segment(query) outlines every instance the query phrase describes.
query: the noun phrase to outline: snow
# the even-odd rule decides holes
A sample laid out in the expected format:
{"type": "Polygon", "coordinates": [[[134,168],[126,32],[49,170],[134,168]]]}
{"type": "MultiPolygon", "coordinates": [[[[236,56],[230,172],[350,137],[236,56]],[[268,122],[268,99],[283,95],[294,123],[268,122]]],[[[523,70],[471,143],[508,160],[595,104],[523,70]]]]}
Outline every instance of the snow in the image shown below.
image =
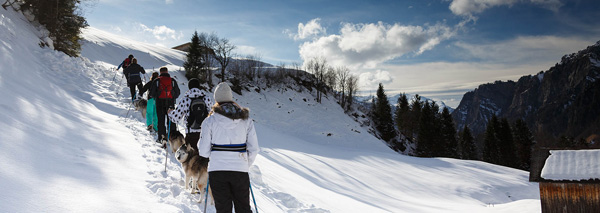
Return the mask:
{"type": "Polygon", "coordinates": [[[593,65],[597,67],[600,67],[600,61],[598,59],[591,57],[590,56],[590,61],[592,64],[593,65]]]}
{"type": "Polygon", "coordinates": [[[600,150],[550,150],[551,155],[548,157],[542,170],[541,177],[548,180],[569,180],[574,181],[596,179],[600,179],[600,150]]]}
{"type": "MultiPolygon", "coordinates": [[[[62,53],[39,47],[39,30],[31,26],[24,16],[11,10],[0,9],[0,90],[2,94],[0,105],[0,169],[0,210],[8,212],[201,212],[203,205],[196,202],[201,198],[186,191],[183,182],[184,172],[171,153],[165,159],[165,151],[154,143],[154,137],[146,131],[141,115],[130,107],[128,88],[120,80],[122,74],[112,71],[128,54],[133,53],[147,70],[166,65],[179,80],[183,93],[187,88],[182,72],[177,72],[185,54],[178,51],[130,40],[92,28],[85,30],[82,58],[71,58],[62,53]]],[[[541,212],[538,184],[528,182],[528,172],[481,162],[441,158],[416,158],[395,153],[345,114],[333,99],[324,98],[322,104],[315,103],[313,94],[274,88],[234,95],[238,103],[251,109],[251,116],[255,121],[261,151],[250,171],[252,186],[260,212],[541,212]]],[[[215,212],[214,206],[209,206],[207,212],[215,212]]]]}
{"type": "Polygon", "coordinates": [[[543,82],[542,81],[544,77],[544,74],[546,73],[539,73],[541,74],[537,74],[537,79],[538,77],[539,82],[543,82]]]}

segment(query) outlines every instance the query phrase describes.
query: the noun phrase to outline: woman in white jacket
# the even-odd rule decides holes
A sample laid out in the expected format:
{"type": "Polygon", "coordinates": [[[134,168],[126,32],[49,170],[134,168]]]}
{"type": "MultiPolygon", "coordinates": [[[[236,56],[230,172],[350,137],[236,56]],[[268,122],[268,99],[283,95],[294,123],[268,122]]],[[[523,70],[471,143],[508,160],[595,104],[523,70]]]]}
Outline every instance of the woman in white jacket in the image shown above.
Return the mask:
{"type": "Polygon", "coordinates": [[[258,153],[259,148],[253,122],[249,117],[249,109],[241,107],[233,101],[233,97],[230,87],[225,83],[219,83],[215,89],[214,94],[214,99],[216,103],[213,107],[209,115],[202,124],[202,130],[200,139],[198,146],[200,156],[206,158],[210,159],[208,168],[210,185],[215,203],[215,206],[218,213],[225,212],[230,213],[232,210],[232,203],[235,207],[236,213],[245,212],[251,212],[249,196],[249,188],[250,184],[248,172],[258,153]]]}

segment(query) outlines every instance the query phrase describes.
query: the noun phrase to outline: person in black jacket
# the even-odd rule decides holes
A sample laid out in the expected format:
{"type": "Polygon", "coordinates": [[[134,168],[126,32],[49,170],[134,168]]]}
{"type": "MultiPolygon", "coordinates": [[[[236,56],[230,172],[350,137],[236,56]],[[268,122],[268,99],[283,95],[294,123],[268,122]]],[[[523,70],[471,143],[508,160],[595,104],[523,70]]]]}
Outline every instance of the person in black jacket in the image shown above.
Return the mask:
{"type": "Polygon", "coordinates": [[[140,97],[141,95],[141,91],[143,86],[142,83],[142,79],[141,75],[146,73],[145,72],[144,68],[139,65],[136,58],[132,58],[132,64],[131,64],[126,68],[125,68],[123,72],[126,77],[127,81],[127,85],[128,85],[130,89],[131,96],[132,102],[136,98],[135,94],[136,90],[136,85],[140,93],[140,97]]]}
{"type": "Polygon", "coordinates": [[[180,91],[176,79],[171,78],[166,67],[160,67],[160,76],[152,82],[149,95],[155,98],[156,104],[156,109],[158,121],[158,137],[157,142],[161,143],[166,144],[167,136],[166,125],[170,125],[171,130],[176,130],[176,125],[167,119],[167,113],[169,108],[173,109],[175,104],[176,100],[180,94],[180,91]],[[165,124],[167,120],[169,124],[165,124]]]}
{"type": "MultiPolygon", "coordinates": [[[[158,117],[157,119],[155,99],[150,94],[150,92],[148,92],[147,103],[146,122],[148,131],[157,131],[158,117]]],[[[159,73],[157,72],[153,72],[150,81],[146,83],[140,92],[140,96],[144,94],[145,92],[150,90],[153,81],[159,77],[159,73]]]]}

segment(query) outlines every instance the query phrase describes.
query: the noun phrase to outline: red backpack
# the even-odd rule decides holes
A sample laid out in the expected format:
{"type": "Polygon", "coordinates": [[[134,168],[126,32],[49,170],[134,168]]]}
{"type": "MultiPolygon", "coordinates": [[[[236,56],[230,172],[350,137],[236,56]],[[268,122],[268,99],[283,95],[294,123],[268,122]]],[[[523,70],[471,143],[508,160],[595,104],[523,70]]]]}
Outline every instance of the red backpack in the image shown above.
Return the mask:
{"type": "Polygon", "coordinates": [[[170,77],[162,76],[163,77],[159,77],[159,94],[158,98],[161,99],[171,99],[173,98],[172,91],[173,87],[172,83],[172,79],[170,77]]]}
{"type": "Polygon", "coordinates": [[[130,58],[126,58],[123,63],[123,67],[125,68],[129,66],[131,62],[130,58]]]}

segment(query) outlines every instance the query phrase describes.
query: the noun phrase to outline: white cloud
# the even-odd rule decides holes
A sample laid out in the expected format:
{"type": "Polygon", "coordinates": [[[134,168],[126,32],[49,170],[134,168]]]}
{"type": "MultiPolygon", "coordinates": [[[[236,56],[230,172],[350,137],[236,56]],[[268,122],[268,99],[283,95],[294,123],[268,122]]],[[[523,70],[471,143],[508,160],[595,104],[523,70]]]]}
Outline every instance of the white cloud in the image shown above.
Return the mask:
{"type": "Polygon", "coordinates": [[[175,1],[173,0],[165,0],[165,3],[167,4],[171,4],[175,1]]]}
{"type": "Polygon", "coordinates": [[[465,57],[479,59],[491,63],[527,64],[527,63],[543,61],[552,61],[559,62],[561,57],[566,54],[572,53],[585,48],[594,43],[594,39],[589,39],[549,36],[521,36],[514,39],[495,43],[479,44],[472,44],[461,42],[454,43],[454,45],[466,51],[465,57]]]}
{"type": "Polygon", "coordinates": [[[326,29],[320,25],[320,18],[316,18],[311,20],[305,24],[301,23],[298,24],[298,29],[297,34],[293,33],[289,30],[284,31],[291,37],[295,39],[293,40],[302,40],[313,37],[313,36],[317,36],[321,34],[325,34],[326,33],[326,29]]]}
{"type": "Polygon", "coordinates": [[[506,6],[511,7],[517,3],[523,2],[535,4],[547,9],[551,10],[556,12],[563,4],[558,0],[452,0],[452,2],[450,5],[450,10],[456,15],[460,15],[470,17],[474,17],[475,14],[478,14],[490,8],[500,6],[506,6]]]}
{"type": "Polygon", "coordinates": [[[544,8],[551,10],[551,11],[558,12],[559,8],[562,7],[563,3],[559,0],[531,0],[532,3],[539,5],[544,8]]]}
{"type": "Polygon", "coordinates": [[[249,55],[254,55],[258,52],[256,48],[252,46],[242,45],[237,45],[235,50],[237,53],[238,54],[243,57],[249,55]]]}
{"type": "Polygon", "coordinates": [[[386,84],[392,83],[393,80],[392,75],[387,71],[377,70],[374,72],[364,72],[359,75],[359,88],[363,88],[368,89],[373,88],[377,88],[379,83],[386,84]]]}
{"type": "Polygon", "coordinates": [[[111,26],[109,27],[112,32],[116,32],[118,33],[122,32],[122,29],[118,26],[111,26]]]}
{"type": "Polygon", "coordinates": [[[339,35],[334,34],[315,38],[314,40],[303,43],[300,47],[300,56],[305,61],[311,58],[318,57],[325,57],[330,64],[335,66],[342,65],[356,69],[361,68],[373,68],[382,63],[399,57],[406,54],[411,53],[418,55],[433,48],[441,42],[452,37],[456,33],[451,28],[443,24],[438,24],[431,26],[416,26],[395,24],[391,25],[378,22],[379,23],[359,24],[355,24],[347,23],[343,24],[339,35]]]}
{"type": "MultiPolygon", "coordinates": [[[[389,72],[392,81],[384,84],[387,93],[394,94],[404,92],[412,94],[418,94],[438,100],[443,100],[451,106],[456,107],[464,92],[472,90],[481,84],[502,80],[517,80],[524,75],[533,75],[541,71],[546,71],[561,60],[561,56],[581,50],[595,43],[594,38],[578,38],[547,36],[532,36],[528,37],[519,37],[512,40],[483,44],[472,44],[461,42],[454,43],[455,47],[464,50],[456,53],[472,59],[478,59],[473,62],[433,62],[402,65],[392,64],[381,64],[378,68],[389,72]],[[448,101],[452,98],[458,99],[454,101],[448,101]]],[[[371,85],[368,80],[360,90],[376,90],[378,86],[371,81],[371,85]]],[[[373,77],[364,79],[377,79],[373,77]]]]}
{"type": "Polygon", "coordinates": [[[183,35],[180,31],[178,34],[175,30],[171,29],[164,25],[160,26],[155,26],[152,28],[150,28],[145,25],[140,23],[139,26],[140,27],[142,31],[152,33],[154,37],[155,38],[159,40],[164,41],[168,39],[176,40],[180,39],[183,35]]]}
{"type": "MultiPolygon", "coordinates": [[[[496,64],[476,62],[459,62],[455,63],[443,62],[435,62],[405,65],[385,65],[380,68],[388,70],[393,81],[383,84],[389,97],[400,93],[417,94],[439,101],[443,101],[448,105],[452,107],[456,107],[465,92],[473,90],[482,84],[493,82],[497,80],[517,80],[524,75],[535,74],[542,70],[546,70],[555,63],[551,61],[517,65],[509,64],[496,64]]],[[[377,85],[372,81],[370,82],[360,82],[361,86],[359,89],[373,91],[377,89],[377,85]]],[[[363,80],[362,75],[360,80],[363,80]]]]}

